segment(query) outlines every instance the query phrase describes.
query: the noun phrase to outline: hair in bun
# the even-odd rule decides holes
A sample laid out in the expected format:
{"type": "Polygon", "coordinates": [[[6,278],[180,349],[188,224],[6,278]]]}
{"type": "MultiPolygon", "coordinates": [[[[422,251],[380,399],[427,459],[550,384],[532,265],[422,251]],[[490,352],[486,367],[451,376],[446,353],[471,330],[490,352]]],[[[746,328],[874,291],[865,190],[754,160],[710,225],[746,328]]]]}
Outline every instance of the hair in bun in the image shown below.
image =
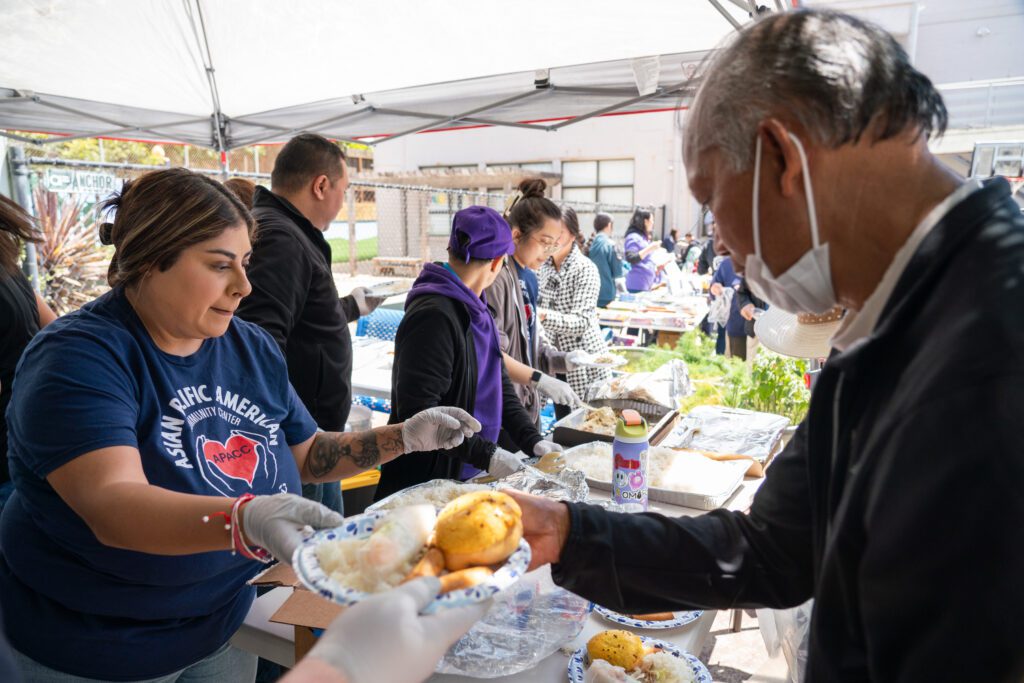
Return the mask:
{"type": "Polygon", "coordinates": [[[520,181],[517,190],[510,199],[506,207],[505,216],[512,228],[518,229],[525,237],[542,228],[545,222],[550,219],[562,220],[562,212],[556,204],[545,196],[547,185],[546,181],[540,178],[531,178],[520,181]]]}

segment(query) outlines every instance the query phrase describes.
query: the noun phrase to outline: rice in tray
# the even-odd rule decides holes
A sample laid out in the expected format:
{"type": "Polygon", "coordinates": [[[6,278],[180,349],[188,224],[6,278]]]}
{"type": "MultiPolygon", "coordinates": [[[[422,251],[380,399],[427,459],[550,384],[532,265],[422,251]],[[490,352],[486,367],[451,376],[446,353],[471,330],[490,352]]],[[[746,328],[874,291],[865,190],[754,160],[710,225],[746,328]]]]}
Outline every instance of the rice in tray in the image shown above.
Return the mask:
{"type": "MultiPolygon", "coordinates": [[[[736,479],[735,468],[695,453],[654,446],[648,450],[648,480],[651,487],[678,492],[703,494],[719,492],[728,487],[736,479]]],[[[572,448],[563,455],[566,466],[583,471],[587,478],[596,481],[610,483],[612,475],[612,445],[605,442],[594,442],[572,448]]]]}
{"type": "Polygon", "coordinates": [[[389,510],[413,505],[424,504],[433,505],[437,510],[443,507],[450,501],[465,493],[491,489],[487,486],[478,484],[465,484],[448,480],[435,480],[419,486],[397,493],[373,508],[375,510],[389,510]]]}

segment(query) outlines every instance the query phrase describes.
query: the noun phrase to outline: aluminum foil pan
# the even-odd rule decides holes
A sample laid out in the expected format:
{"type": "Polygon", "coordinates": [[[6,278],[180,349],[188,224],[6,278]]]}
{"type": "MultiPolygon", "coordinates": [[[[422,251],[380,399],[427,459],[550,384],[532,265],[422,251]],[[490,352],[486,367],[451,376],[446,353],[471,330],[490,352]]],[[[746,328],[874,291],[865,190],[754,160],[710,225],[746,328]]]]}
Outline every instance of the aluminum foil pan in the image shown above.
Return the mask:
{"type": "Polygon", "coordinates": [[[482,619],[448,651],[436,668],[437,673],[462,675],[477,678],[493,678],[510,675],[530,669],[575,639],[583,629],[591,608],[590,602],[555,585],[551,579],[549,567],[545,566],[524,576],[522,580],[496,597],[492,606],[482,619]]]}
{"type": "Polygon", "coordinates": [[[495,485],[499,489],[506,488],[562,501],[579,502],[585,501],[589,495],[589,487],[582,471],[571,469],[564,469],[556,474],[548,474],[527,464],[524,468],[497,481],[495,485]]]}

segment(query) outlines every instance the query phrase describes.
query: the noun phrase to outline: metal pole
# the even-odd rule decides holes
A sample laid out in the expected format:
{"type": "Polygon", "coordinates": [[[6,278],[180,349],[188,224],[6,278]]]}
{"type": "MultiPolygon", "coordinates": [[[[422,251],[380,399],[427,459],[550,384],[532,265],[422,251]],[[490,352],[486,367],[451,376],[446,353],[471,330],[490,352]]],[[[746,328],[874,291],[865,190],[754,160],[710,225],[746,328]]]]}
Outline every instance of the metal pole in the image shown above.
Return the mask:
{"type": "MultiPolygon", "coordinates": [[[[21,206],[31,215],[35,215],[29,183],[29,169],[25,159],[24,149],[20,146],[12,146],[10,150],[10,160],[13,173],[15,200],[21,206]]],[[[39,277],[37,255],[35,244],[28,241],[25,245],[25,258],[22,269],[30,281],[33,288],[37,293],[41,293],[41,285],[39,277]]]]}
{"type": "Polygon", "coordinates": [[[349,249],[349,271],[351,276],[357,275],[357,256],[356,233],[356,213],[355,188],[350,185],[347,190],[347,195],[346,200],[348,205],[349,249]]]}

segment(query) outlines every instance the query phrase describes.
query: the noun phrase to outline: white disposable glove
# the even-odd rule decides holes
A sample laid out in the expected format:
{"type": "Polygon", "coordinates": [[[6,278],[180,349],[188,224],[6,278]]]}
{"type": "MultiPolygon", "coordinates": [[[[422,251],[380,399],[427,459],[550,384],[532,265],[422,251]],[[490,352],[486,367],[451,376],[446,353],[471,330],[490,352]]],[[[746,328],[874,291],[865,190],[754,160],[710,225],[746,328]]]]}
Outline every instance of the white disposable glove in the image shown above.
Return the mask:
{"type": "Polygon", "coordinates": [[[567,370],[570,371],[577,369],[579,363],[587,360],[590,356],[588,352],[581,349],[580,349],[567,352],[564,358],[566,364],[567,370]]]}
{"type": "Polygon", "coordinates": [[[365,287],[357,287],[352,290],[350,294],[356,302],[361,317],[367,315],[381,305],[385,299],[384,297],[378,297],[368,296],[368,289],[365,287]]]}
{"type": "Polygon", "coordinates": [[[542,374],[536,385],[540,392],[553,400],[556,404],[574,407],[581,402],[579,398],[572,389],[569,384],[546,374],[542,374]]]}
{"type": "Polygon", "coordinates": [[[624,278],[616,278],[615,281],[616,291],[620,293],[627,293],[627,290],[624,278]]]}
{"type": "Polygon", "coordinates": [[[543,457],[549,453],[556,452],[562,452],[564,447],[552,441],[546,440],[542,440],[535,445],[533,451],[535,456],[543,457]]]}
{"type": "Polygon", "coordinates": [[[466,438],[480,431],[482,425],[474,417],[464,410],[454,407],[433,407],[420,412],[402,423],[402,434],[405,453],[420,451],[445,450],[457,447],[466,438]]]}
{"type": "Polygon", "coordinates": [[[440,581],[435,577],[424,577],[409,582],[387,592],[372,596],[347,609],[332,623],[307,656],[323,661],[343,675],[346,683],[419,683],[433,674],[436,665],[446,651],[482,617],[490,606],[489,601],[461,608],[443,610],[431,615],[419,615],[420,611],[433,600],[440,590],[440,581]]]}
{"type": "Polygon", "coordinates": [[[498,447],[493,454],[487,469],[488,474],[498,479],[503,478],[518,471],[524,467],[522,460],[525,456],[517,453],[513,453],[498,447]]]}
{"type": "Polygon", "coordinates": [[[320,504],[294,494],[280,493],[281,494],[257,496],[241,508],[241,525],[244,535],[251,544],[264,548],[280,561],[290,563],[294,552],[308,534],[308,529],[334,528],[342,525],[344,521],[342,515],[320,504]]]}

